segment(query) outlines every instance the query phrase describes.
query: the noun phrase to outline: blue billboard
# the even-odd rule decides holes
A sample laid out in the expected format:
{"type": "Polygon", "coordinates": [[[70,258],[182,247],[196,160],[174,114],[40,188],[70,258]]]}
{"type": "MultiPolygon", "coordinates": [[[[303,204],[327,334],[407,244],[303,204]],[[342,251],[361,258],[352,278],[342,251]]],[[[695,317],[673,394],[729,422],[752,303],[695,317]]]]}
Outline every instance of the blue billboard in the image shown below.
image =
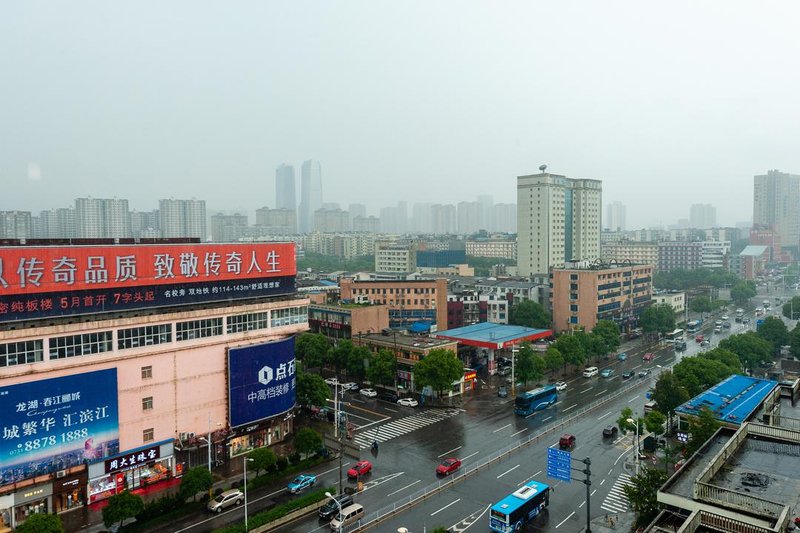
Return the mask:
{"type": "Polygon", "coordinates": [[[117,369],[103,370],[0,387],[0,429],[0,485],[6,484],[57,471],[119,453],[119,432],[117,392],[117,369]]]}
{"type": "Polygon", "coordinates": [[[235,427],[253,423],[286,412],[294,407],[296,399],[295,352],[295,338],[292,337],[282,340],[238,348],[231,348],[228,352],[230,426],[235,427]]]}

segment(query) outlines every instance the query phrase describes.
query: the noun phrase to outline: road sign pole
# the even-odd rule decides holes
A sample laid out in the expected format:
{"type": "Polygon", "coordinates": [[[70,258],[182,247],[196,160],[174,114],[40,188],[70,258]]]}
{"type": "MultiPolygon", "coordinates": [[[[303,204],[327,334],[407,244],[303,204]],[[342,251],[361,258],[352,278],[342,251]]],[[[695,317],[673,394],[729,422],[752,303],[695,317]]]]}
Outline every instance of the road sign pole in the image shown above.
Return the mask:
{"type": "Polygon", "coordinates": [[[590,518],[590,498],[591,494],[590,492],[591,482],[590,478],[591,474],[590,468],[591,462],[590,458],[586,457],[583,461],[586,466],[584,472],[586,476],[584,482],[586,486],[586,512],[587,510],[586,519],[586,533],[591,533],[590,518]]]}

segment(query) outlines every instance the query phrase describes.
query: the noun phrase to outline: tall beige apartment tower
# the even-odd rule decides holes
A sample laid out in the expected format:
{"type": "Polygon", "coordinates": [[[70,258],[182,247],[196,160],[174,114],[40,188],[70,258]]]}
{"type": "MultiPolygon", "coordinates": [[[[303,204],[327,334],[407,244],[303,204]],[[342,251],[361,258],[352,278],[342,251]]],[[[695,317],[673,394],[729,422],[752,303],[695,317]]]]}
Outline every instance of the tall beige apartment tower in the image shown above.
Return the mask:
{"type": "Polygon", "coordinates": [[[768,227],[774,230],[778,235],[782,246],[800,246],[800,176],[781,172],[777,170],[771,170],[765,175],[754,175],[754,193],[753,222],[754,226],[768,227]]]}
{"type": "Polygon", "coordinates": [[[563,267],[567,261],[595,260],[600,258],[600,247],[602,196],[602,181],[590,179],[575,179],[543,172],[539,174],[517,177],[517,192],[518,273],[523,276],[548,273],[551,267],[563,267]]]}

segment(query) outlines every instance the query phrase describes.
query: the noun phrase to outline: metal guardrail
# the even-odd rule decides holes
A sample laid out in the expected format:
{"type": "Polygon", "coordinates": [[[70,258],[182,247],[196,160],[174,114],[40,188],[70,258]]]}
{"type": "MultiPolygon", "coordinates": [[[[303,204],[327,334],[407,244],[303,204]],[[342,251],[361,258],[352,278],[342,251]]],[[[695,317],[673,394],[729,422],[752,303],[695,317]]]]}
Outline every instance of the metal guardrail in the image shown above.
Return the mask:
{"type": "Polygon", "coordinates": [[[702,526],[714,529],[716,531],[723,531],[731,533],[774,533],[775,530],[747,523],[731,518],[719,515],[703,510],[696,510],[690,515],[688,520],[678,529],[677,533],[695,533],[702,526]]]}
{"type": "Polygon", "coordinates": [[[637,381],[583,407],[567,418],[561,421],[556,420],[547,426],[538,433],[519,440],[499,450],[469,466],[463,467],[453,475],[421,489],[373,513],[366,515],[364,519],[346,529],[348,532],[371,528],[386,519],[400,513],[449,486],[460,481],[497,461],[526,446],[538,442],[551,433],[561,430],[585,414],[642,386],[646,383],[637,381]]]}
{"type": "Polygon", "coordinates": [[[788,428],[777,426],[770,426],[754,423],[747,424],[747,432],[753,435],[769,437],[792,442],[795,443],[800,443],[800,431],[788,428]]]}
{"type": "Polygon", "coordinates": [[[697,481],[694,486],[694,499],[738,510],[758,516],[767,516],[773,520],[777,520],[783,512],[785,507],[784,505],[750,495],[723,488],[697,481]]]}

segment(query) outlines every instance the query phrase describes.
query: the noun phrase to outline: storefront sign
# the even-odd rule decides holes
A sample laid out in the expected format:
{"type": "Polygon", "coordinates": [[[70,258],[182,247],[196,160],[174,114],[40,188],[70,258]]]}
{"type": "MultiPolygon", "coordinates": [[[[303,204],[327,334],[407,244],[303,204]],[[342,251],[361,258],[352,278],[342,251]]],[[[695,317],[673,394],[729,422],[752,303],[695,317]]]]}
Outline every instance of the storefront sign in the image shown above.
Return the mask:
{"type": "Polygon", "coordinates": [[[15,505],[21,505],[33,501],[37,501],[53,494],[53,485],[48,483],[44,485],[40,485],[32,488],[28,488],[15,494],[15,505]]]}
{"type": "Polygon", "coordinates": [[[284,340],[260,344],[246,347],[228,349],[229,389],[229,401],[230,423],[232,427],[245,425],[286,412],[294,407],[296,395],[295,386],[295,343],[294,336],[284,340]]]}
{"type": "Polygon", "coordinates": [[[39,247],[0,247],[0,322],[186,304],[293,293],[296,271],[294,243],[242,243],[234,244],[39,247]]]}
{"type": "Polygon", "coordinates": [[[476,380],[477,378],[477,373],[475,370],[469,369],[465,369],[464,377],[464,381],[469,381],[476,380]]]}
{"type": "Polygon", "coordinates": [[[397,372],[397,377],[402,380],[411,380],[412,376],[411,372],[399,370],[397,372]]]}
{"type": "Polygon", "coordinates": [[[107,369],[98,371],[0,387],[0,445],[0,485],[7,484],[83,464],[85,461],[98,459],[119,453],[119,441],[117,390],[117,369],[107,369]]]}
{"type": "Polygon", "coordinates": [[[128,453],[105,461],[105,473],[111,473],[137,467],[160,458],[160,446],[155,446],[148,448],[128,453]]]}

